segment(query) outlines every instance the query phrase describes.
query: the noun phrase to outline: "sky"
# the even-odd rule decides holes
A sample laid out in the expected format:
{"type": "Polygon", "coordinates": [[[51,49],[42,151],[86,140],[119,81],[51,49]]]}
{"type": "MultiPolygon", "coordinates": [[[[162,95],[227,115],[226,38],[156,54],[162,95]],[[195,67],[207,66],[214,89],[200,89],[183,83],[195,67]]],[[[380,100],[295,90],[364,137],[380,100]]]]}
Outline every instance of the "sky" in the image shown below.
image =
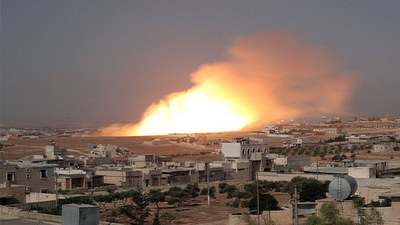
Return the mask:
{"type": "MultiPolygon", "coordinates": [[[[400,93],[398,89],[400,82],[400,0],[386,1],[319,1],[244,1],[226,0],[182,1],[172,0],[155,1],[73,0],[67,1],[45,0],[1,0],[1,54],[0,63],[1,125],[22,124],[71,123],[105,125],[115,123],[138,123],[147,107],[170,93],[186,90],[193,86],[190,76],[202,65],[227,60],[227,49],[236,38],[276,30],[284,30],[295,34],[316,45],[325,47],[335,53],[346,70],[360,71],[360,77],[349,104],[354,115],[359,117],[382,116],[400,116],[400,93]]],[[[341,115],[341,111],[331,113],[341,115]]]]}

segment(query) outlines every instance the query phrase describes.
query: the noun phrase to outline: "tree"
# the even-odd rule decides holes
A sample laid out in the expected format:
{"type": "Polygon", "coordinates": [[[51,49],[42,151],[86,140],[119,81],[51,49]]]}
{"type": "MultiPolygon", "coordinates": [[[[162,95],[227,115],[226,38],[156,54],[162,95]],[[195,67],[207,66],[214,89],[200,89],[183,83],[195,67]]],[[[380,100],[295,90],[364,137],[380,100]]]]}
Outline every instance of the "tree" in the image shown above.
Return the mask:
{"type": "MultiPolygon", "coordinates": [[[[215,199],[216,197],[216,187],[212,186],[210,188],[210,197],[215,199]]],[[[208,195],[208,187],[206,187],[202,189],[200,193],[200,195],[208,195]]]]}
{"type": "Polygon", "coordinates": [[[305,180],[301,186],[300,192],[300,196],[299,200],[302,202],[311,201],[316,201],[314,200],[325,198],[326,196],[327,187],[321,182],[315,179],[307,179],[309,180],[305,180]]]}
{"type": "Polygon", "coordinates": [[[324,225],[326,224],[323,218],[316,216],[310,216],[307,220],[306,224],[309,225],[324,225]]]}
{"type": "Polygon", "coordinates": [[[94,201],[95,201],[101,205],[102,205],[105,211],[109,211],[108,210],[106,206],[107,203],[111,203],[113,201],[113,197],[110,195],[98,195],[93,197],[94,201]]]}
{"type": "MultiPolygon", "coordinates": [[[[272,195],[268,194],[260,194],[259,197],[259,205],[260,213],[263,211],[269,210],[273,210],[277,208],[278,204],[278,202],[272,195]]],[[[257,198],[255,195],[250,201],[249,205],[249,209],[252,210],[257,210],[257,198]]]]}
{"type": "Polygon", "coordinates": [[[193,183],[195,184],[188,184],[186,188],[186,189],[190,194],[192,198],[198,197],[199,196],[200,188],[199,188],[197,183],[193,183]]]}
{"type": "Polygon", "coordinates": [[[322,218],[328,224],[336,224],[338,219],[339,211],[334,204],[335,203],[325,203],[321,206],[320,211],[320,213],[322,218]]]}
{"type": "Polygon", "coordinates": [[[190,194],[187,189],[183,189],[179,187],[172,187],[167,191],[167,195],[170,196],[168,200],[168,204],[171,205],[175,205],[177,212],[179,209],[182,205],[182,203],[188,200],[190,196],[190,194]]]}
{"type": "Polygon", "coordinates": [[[225,182],[223,182],[218,185],[219,191],[219,193],[224,193],[224,189],[228,184],[225,182]]]}
{"type": "Polygon", "coordinates": [[[154,189],[151,189],[148,195],[148,198],[149,202],[150,202],[154,203],[157,207],[158,210],[160,208],[158,203],[160,202],[164,202],[165,200],[165,194],[160,191],[162,190],[156,189],[158,190],[154,189]]]}
{"type": "Polygon", "coordinates": [[[380,212],[374,207],[372,207],[368,209],[366,208],[358,208],[358,212],[360,220],[359,224],[362,225],[383,225],[384,223],[383,219],[380,212]]]}
{"type": "Polygon", "coordinates": [[[159,214],[158,210],[154,215],[153,223],[151,224],[156,225],[161,225],[159,214]]]}
{"type": "Polygon", "coordinates": [[[311,222],[315,222],[313,223],[307,223],[310,225],[321,225],[320,221],[323,221],[322,225],[323,224],[336,225],[352,225],[356,224],[351,220],[352,219],[339,217],[339,211],[336,207],[334,203],[325,203],[321,206],[320,211],[321,219],[318,219],[314,217],[311,222]]]}
{"type": "Polygon", "coordinates": [[[134,203],[134,204],[125,205],[120,207],[120,213],[125,215],[129,217],[132,221],[131,224],[133,224],[140,225],[145,223],[146,222],[146,218],[150,215],[149,212],[148,204],[149,204],[147,196],[143,193],[141,189],[138,189],[132,192],[132,196],[131,198],[134,203]]]}
{"type": "Polygon", "coordinates": [[[233,193],[237,191],[238,190],[236,186],[234,185],[228,185],[224,187],[223,191],[225,191],[222,193],[227,193],[227,198],[231,198],[233,197],[233,193]]]}

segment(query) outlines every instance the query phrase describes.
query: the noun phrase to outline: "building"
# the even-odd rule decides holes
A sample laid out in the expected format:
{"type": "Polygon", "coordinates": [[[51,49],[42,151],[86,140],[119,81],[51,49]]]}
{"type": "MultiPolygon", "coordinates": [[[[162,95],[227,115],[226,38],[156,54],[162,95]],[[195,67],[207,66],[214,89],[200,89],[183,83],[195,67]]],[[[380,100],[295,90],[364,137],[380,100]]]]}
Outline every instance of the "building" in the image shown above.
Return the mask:
{"type": "Polygon", "coordinates": [[[21,203],[25,203],[26,201],[26,194],[28,193],[26,190],[26,186],[24,185],[14,185],[9,182],[5,182],[4,184],[0,184],[0,203],[1,205],[5,205],[21,203]]]}
{"type": "Polygon", "coordinates": [[[224,155],[224,159],[226,160],[241,159],[250,159],[252,153],[262,153],[266,154],[269,153],[269,145],[266,143],[258,143],[252,144],[248,138],[235,138],[232,143],[222,143],[222,149],[221,151],[224,155]]]}
{"type": "Polygon", "coordinates": [[[66,149],[60,149],[59,146],[51,145],[46,145],[45,150],[45,154],[47,159],[62,159],[64,158],[67,151],[66,149]]]}
{"type": "Polygon", "coordinates": [[[381,144],[377,144],[373,145],[373,152],[392,151],[393,151],[396,146],[396,144],[394,143],[379,143],[381,144]]]}
{"type": "Polygon", "coordinates": [[[76,170],[57,170],[56,173],[58,175],[57,180],[58,184],[58,188],[62,189],[63,190],[71,190],[79,188],[86,188],[91,189],[97,187],[103,186],[104,184],[104,175],[97,175],[90,171],[76,170]]]}
{"type": "Polygon", "coordinates": [[[273,126],[265,126],[263,130],[262,131],[262,132],[270,134],[273,134],[278,133],[279,127],[277,126],[271,125],[273,126]]]}
{"type": "Polygon", "coordinates": [[[55,165],[49,164],[39,164],[17,163],[7,163],[9,164],[0,165],[0,183],[8,182],[12,185],[25,185],[27,192],[55,193],[55,180],[54,171],[55,165]]]}
{"type": "Polygon", "coordinates": [[[344,167],[367,167],[374,168],[378,170],[382,170],[387,168],[388,164],[388,162],[383,160],[360,160],[346,159],[342,161],[343,168],[344,167]]]}

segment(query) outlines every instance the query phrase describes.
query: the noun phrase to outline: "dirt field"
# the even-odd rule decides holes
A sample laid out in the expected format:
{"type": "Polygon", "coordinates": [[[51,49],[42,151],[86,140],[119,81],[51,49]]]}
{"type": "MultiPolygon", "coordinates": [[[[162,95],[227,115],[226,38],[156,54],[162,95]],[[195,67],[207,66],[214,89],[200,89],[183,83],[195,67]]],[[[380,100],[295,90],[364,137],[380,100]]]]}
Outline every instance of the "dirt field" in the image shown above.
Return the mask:
{"type": "Polygon", "coordinates": [[[176,145],[154,146],[144,145],[143,142],[154,138],[156,137],[65,137],[61,138],[45,138],[31,139],[11,140],[2,142],[3,148],[0,152],[0,160],[14,160],[27,157],[34,154],[44,154],[44,149],[45,145],[49,144],[50,139],[61,148],[72,149],[67,152],[67,154],[72,154],[77,156],[87,154],[90,152],[86,148],[87,144],[109,144],[127,147],[129,151],[135,154],[148,154],[169,155],[173,156],[174,161],[190,160],[197,161],[213,161],[222,159],[222,155],[215,155],[211,154],[217,146],[212,146],[212,148],[203,149],[190,147],[183,145],[176,145]]]}

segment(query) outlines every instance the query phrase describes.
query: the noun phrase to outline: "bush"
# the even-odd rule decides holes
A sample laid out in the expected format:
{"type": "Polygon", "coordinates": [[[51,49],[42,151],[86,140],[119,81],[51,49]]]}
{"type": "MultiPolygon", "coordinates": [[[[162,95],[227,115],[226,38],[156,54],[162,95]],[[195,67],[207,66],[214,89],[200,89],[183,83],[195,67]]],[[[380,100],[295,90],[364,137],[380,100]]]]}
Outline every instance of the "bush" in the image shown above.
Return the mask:
{"type": "MultiPolygon", "coordinates": [[[[268,194],[260,194],[259,197],[259,205],[260,213],[267,210],[273,210],[278,208],[278,202],[272,195],[268,194]]],[[[257,197],[255,196],[250,200],[249,205],[249,209],[252,210],[257,210],[257,197]]]]}

